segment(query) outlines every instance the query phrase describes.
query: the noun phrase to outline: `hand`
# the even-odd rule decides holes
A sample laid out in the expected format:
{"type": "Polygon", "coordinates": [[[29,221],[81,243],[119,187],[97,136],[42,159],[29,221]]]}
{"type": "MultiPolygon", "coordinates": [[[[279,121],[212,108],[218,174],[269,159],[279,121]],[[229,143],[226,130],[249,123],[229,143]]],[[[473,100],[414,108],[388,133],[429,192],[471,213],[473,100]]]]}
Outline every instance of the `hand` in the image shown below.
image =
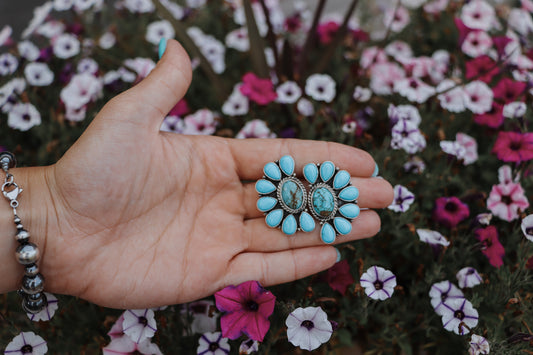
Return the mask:
{"type": "MultiPolygon", "coordinates": [[[[268,227],[256,206],[258,196],[252,181],[262,177],[263,165],[288,153],[295,158],[297,172],[307,163],[329,160],[352,174],[352,183],[360,189],[359,205],[364,208],[384,208],[392,202],[392,187],[384,179],[370,178],[376,164],[369,154],[354,148],[333,143],[275,139],[238,140],[207,136],[188,136],[158,131],[166,114],[186,92],[192,76],[188,56],[177,42],[169,41],[164,55],[152,73],[138,85],[111,100],[100,112],[82,136],[56,164],[44,169],[49,198],[41,203],[50,211],[45,227],[46,241],[41,241],[41,269],[46,278],[46,289],[51,292],[75,295],[100,305],[119,308],[142,308],[190,301],[210,295],[227,285],[255,279],[265,286],[292,281],[326,269],[335,263],[336,255],[334,248],[320,242],[318,227],[313,233],[299,233],[289,238],[279,230],[268,227]]],[[[342,242],[373,236],[380,229],[380,219],[373,210],[364,210],[354,221],[352,234],[336,238],[342,242]]]]}

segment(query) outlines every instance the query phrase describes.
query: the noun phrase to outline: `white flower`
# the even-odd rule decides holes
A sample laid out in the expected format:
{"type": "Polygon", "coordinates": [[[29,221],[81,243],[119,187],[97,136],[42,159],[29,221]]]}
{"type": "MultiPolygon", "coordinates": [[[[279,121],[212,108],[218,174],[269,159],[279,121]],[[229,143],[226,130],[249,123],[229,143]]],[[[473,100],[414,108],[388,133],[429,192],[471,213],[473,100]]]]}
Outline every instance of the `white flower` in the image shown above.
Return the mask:
{"type": "Polygon", "coordinates": [[[280,103],[287,104],[292,104],[296,102],[300,98],[302,94],[302,90],[301,89],[296,82],[292,81],[286,81],[277,87],[276,90],[277,96],[276,101],[280,103]]]}
{"type": "Polygon", "coordinates": [[[177,3],[173,2],[170,0],[159,0],[162,5],[168,10],[175,19],[180,20],[184,18],[185,12],[182,6],[178,5],[177,3]]]}
{"type": "Polygon", "coordinates": [[[407,189],[407,188],[399,184],[394,186],[394,199],[392,204],[387,207],[389,209],[395,212],[404,212],[408,210],[410,206],[414,201],[414,194],[407,189]]]}
{"type": "Polygon", "coordinates": [[[400,32],[409,24],[410,20],[409,12],[406,8],[401,6],[397,7],[388,7],[385,12],[384,19],[384,25],[392,31],[395,32],[400,32]]]}
{"type": "Polygon", "coordinates": [[[0,87],[0,107],[2,108],[2,112],[7,113],[12,109],[13,105],[16,101],[16,96],[21,94],[25,90],[26,86],[26,81],[20,78],[16,78],[11,80],[7,83],[4,86],[0,87]]]}
{"type": "Polygon", "coordinates": [[[302,98],[298,101],[297,105],[297,109],[299,113],[305,116],[311,116],[315,113],[313,104],[308,100],[304,98],[302,98]]]}
{"type": "Polygon", "coordinates": [[[48,86],[53,82],[54,78],[54,73],[51,71],[46,63],[34,62],[26,65],[24,72],[27,81],[29,85],[38,86],[48,86]]]}
{"type": "Polygon", "coordinates": [[[21,332],[20,334],[14,337],[10,343],[6,346],[4,354],[15,355],[23,355],[27,354],[36,355],[44,355],[48,350],[45,340],[41,337],[37,335],[33,332],[21,332]]]}
{"type": "Polygon", "coordinates": [[[54,0],[53,4],[54,6],[54,10],[59,11],[63,11],[70,10],[72,7],[74,3],[74,0],[54,0]]]}
{"type": "Polygon", "coordinates": [[[319,307],[307,307],[305,308],[299,307],[289,314],[285,322],[287,329],[287,335],[288,339],[293,345],[309,351],[316,349],[322,344],[327,342],[331,337],[333,331],[331,323],[327,318],[327,314],[319,307]]]}
{"type": "Polygon", "coordinates": [[[421,117],[419,111],[415,106],[411,105],[400,105],[396,106],[390,103],[387,111],[389,118],[391,122],[396,124],[400,121],[406,121],[411,123],[415,126],[418,127],[421,121],[421,117]]]}
{"type": "Polygon", "coordinates": [[[356,131],[357,127],[357,122],[353,121],[349,121],[349,122],[344,123],[342,127],[341,128],[344,133],[352,133],[356,131]]]}
{"type": "Polygon", "coordinates": [[[493,96],[493,92],[487,84],[481,81],[476,80],[469,83],[464,87],[465,97],[465,107],[474,113],[481,114],[490,111],[492,107],[493,96]]]}
{"type": "Polygon", "coordinates": [[[456,84],[453,80],[449,79],[445,79],[439,83],[436,89],[437,93],[441,93],[437,97],[439,100],[441,107],[451,112],[463,112],[465,109],[465,105],[464,98],[465,94],[461,86],[456,86],[456,84]]]}
{"type": "Polygon", "coordinates": [[[5,25],[0,31],[0,46],[2,46],[8,43],[11,37],[12,33],[12,27],[8,25],[5,25]]]}
{"type": "Polygon", "coordinates": [[[365,290],[367,296],[375,300],[384,300],[391,297],[397,284],[395,275],[390,271],[378,266],[371,266],[365,273],[361,275],[360,282],[361,285],[365,290]]]}
{"type": "Polygon", "coordinates": [[[372,95],[372,91],[370,89],[361,87],[362,86],[356,86],[354,90],[353,97],[353,99],[359,102],[365,102],[369,101],[372,95]]]}
{"type": "Polygon", "coordinates": [[[115,44],[116,43],[116,39],[115,35],[111,32],[106,32],[99,38],[98,43],[99,46],[104,49],[108,49],[112,48],[115,44]]]}
{"type": "Polygon", "coordinates": [[[15,72],[18,66],[18,61],[16,57],[9,53],[5,53],[0,55],[0,75],[3,76],[11,74],[15,72]]]}
{"type": "Polygon", "coordinates": [[[124,312],[123,331],[128,337],[138,344],[147,339],[153,337],[157,328],[156,322],[154,316],[154,312],[150,309],[137,309],[135,310],[128,310],[124,312]]]}
{"type": "Polygon", "coordinates": [[[199,341],[199,345],[197,348],[197,354],[202,355],[225,355],[229,354],[230,349],[229,338],[223,338],[221,332],[206,332],[200,337],[199,341]]]}
{"type": "Polygon", "coordinates": [[[124,1],[124,5],[130,12],[137,13],[147,13],[155,11],[155,7],[152,2],[151,0],[126,0],[124,1]]]}
{"type": "Polygon", "coordinates": [[[393,126],[392,130],[392,134],[391,147],[394,149],[402,149],[409,154],[414,154],[426,148],[426,142],[425,138],[415,124],[409,121],[404,120],[400,120],[393,126]]]}
{"type": "Polygon", "coordinates": [[[112,340],[107,346],[102,349],[103,355],[130,354],[160,355],[162,354],[159,348],[156,344],[150,342],[150,339],[146,339],[142,341],[138,344],[132,340],[126,335],[123,335],[118,337],[112,338],[112,340]]]}
{"type": "Polygon", "coordinates": [[[418,174],[420,174],[425,171],[426,165],[423,160],[419,157],[415,156],[412,157],[410,157],[408,161],[403,165],[403,167],[406,172],[410,172],[418,174]]]}
{"type": "Polygon", "coordinates": [[[128,68],[136,72],[139,79],[145,78],[155,67],[156,63],[152,59],[148,58],[141,58],[139,57],[134,59],[128,59],[124,61],[124,65],[128,68]]]}
{"type": "Polygon", "coordinates": [[[475,327],[478,323],[478,312],[468,300],[456,298],[454,299],[449,299],[443,303],[442,323],[445,329],[459,335],[464,335],[469,333],[471,329],[475,327]]]}
{"type": "Polygon", "coordinates": [[[313,74],[307,78],[305,88],[305,93],[312,98],[317,101],[324,101],[329,103],[334,99],[336,94],[335,81],[329,75],[325,74],[313,74]]]}
{"type": "Polygon", "coordinates": [[[449,281],[442,281],[432,285],[429,294],[431,300],[431,304],[437,314],[442,316],[447,310],[443,303],[450,299],[464,299],[464,295],[460,289],[449,281]]]}
{"type": "Polygon", "coordinates": [[[465,154],[465,150],[463,146],[457,142],[453,141],[441,141],[440,144],[441,149],[446,153],[454,156],[458,158],[459,160],[462,159],[465,154]]]}
{"type": "Polygon", "coordinates": [[[45,292],[46,297],[47,301],[47,306],[43,310],[38,313],[34,314],[27,313],[28,318],[33,321],[37,322],[38,321],[50,321],[53,316],[58,308],[58,300],[53,294],[45,292]]]}
{"type": "Polygon", "coordinates": [[[148,42],[153,44],[158,45],[161,39],[165,38],[166,39],[174,38],[175,34],[175,31],[171,23],[165,20],[161,20],[159,21],[155,21],[149,24],[146,29],[146,34],[145,38],[148,42]]]}
{"type": "Polygon", "coordinates": [[[477,57],[487,53],[491,49],[493,44],[492,39],[486,32],[482,31],[471,31],[466,36],[461,47],[462,51],[467,55],[471,57],[477,57]]]}
{"type": "Polygon", "coordinates": [[[529,241],[533,242],[533,214],[530,214],[523,219],[521,223],[521,228],[524,235],[529,241]]]}
{"type": "Polygon", "coordinates": [[[53,47],[53,51],[55,55],[59,58],[64,59],[70,58],[76,55],[80,52],[80,43],[78,39],[74,35],[66,33],[59,36],[54,42],[53,47]]]}
{"type": "Polygon", "coordinates": [[[29,24],[22,34],[22,38],[24,39],[31,35],[44,21],[47,17],[53,8],[53,2],[47,1],[42,5],[33,9],[33,17],[29,24]]]}
{"type": "Polygon", "coordinates": [[[509,118],[519,118],[524,117],[525,114],[527,109],[526,104],[523,102],[516,101],[518,102],[512,102],[505,105],[503,109],[503,113],[504,117],[509,118]]]}
{"type": "Polygon", "coordinates": [[[184,322],[188,323],[190,330],[193,334],[200,334],[208,332],[214,332],[216,331],[219,315],[216,311],[215,303],[210,300],[201,300],[185,304],[181,311],[184,322]],[[192,321],[188,321],[192,318],[192,321]]]}
{"type": "Polygon", "coordinates": [[[481,276],[479,274],[474,268],[470,267],[465,267],[458,271],[456,275],[457,281],[458,279],[458,284],[460,288],[464,288],[466,287],[471,288],[477,285],[481,284],[482,280],[481,276]]]}
{"type": "Polygon", "coordinates": [[[183,133],[193,135],[209,135],[214,133],[216,129],[217,122],[215,116],[213,112],[207,109],[201,109],[194,113],[189,115],[184,118],[184,126],[183,133]]]}
{"type": "Polygon", "coordinates": [[[433,0],[424,5],[424,11],[428,13],[435,14],[437,14],[443,11],[448,6],[449,0],[433,0]]]}
{"type": "Polygon", "coordinates": [[[427,229],[416,229],[416,231],[421,241],[427,243],[431,245],[441,245],[446,247],[450,245],[450,242],[440,233],[439,232],[427,229]]]}
{"type": "Polygon", "coordinates": [[[201,7],[205,5],[207,0],[186,0],[186,3],[188,7],[193,8],[197,8],[201,7]]]}
{"type": "Polygon", "coordinates": [[[87,10],[91,7],[99,4],[102,0],[75,0],[74,6],[76,11],[78,11],[78,12],[87,10]]]}
{"type": "Polygon", "coordinates": [[[460,17],[465,26],[473,29],[477,29],[485,31],[489,30],[495,20],[495,12],[494,8],[490,4],[483,0],[473,0],[463,6],[461,11],[461,15],[460,17]]]}
{"type": "Polygon", "coordinates": [[[234,90],[232,94],[228,98],[225,102],[222,107],[222,111],[225,115],[232,116],[238,116],[247,114],[249,110],[249,101],[247,97],[242,94],[239,90],[234,90]]]}
{"type": "Polygon", "coordinates": [[[36,29],[36,33],[52,40],[53,41],[58,36],[62,34],[65,30],[65,24],[59,21],[55,20],[49,20],[41,25],[36,29]]]}
{"type": "Polygon", "coordinates": [[[378,64],[387,64],[387,57],[386,53],[383,49],[376,46],[372,46],[364,49],[359,62],[360,66],[365,70],[371,66],[378,64]]]}
{"type": "Polygon", "coordinates": [[[86,106],[77,107],[73,107],[68,105],[66,105],[65,118],[66,120],[76,122],[82,121],[85,119],[86,115],[86,106]]]}
{"type": "Polygon", "coordinates": [[[409,44],[403,41],[397,40],[388,44],[385,48],[385,52],[389,55],[398,61],[402,62],[407,59],[412,58],[413,54],[412,50],[409,44]]]}
{"type": "Polygon", "coordinates": [[[259,342],[255,340],[249,339],[247,339],[242,342],[239,348],[239,355],[251,354],[259,351],[259,342]]]}
{"type": "Polygon", "coordinates": [[[394,84],[394,91],[405,97],[412,102],[422,103],[426,102],[428,98],[435,94],[435,88],[425,83],[419,79],[414,77],[397,80],[394,84]]]}
{"type": "Polygon", "coordinates": [[[393,93],[395,82],[405,78],[405,73],[404,69],[395,63],[379,63],[372,66],[370,72],[370,84],[369,86],[375,94],[380,95],[388,95],[393,93]]]}
{"type": "Polygon", "coordinates": [[[184,124],[183,120],[180,117],[172,115],[170,115],[165,117],[160,128],[161,131],[177,133],[181,133],[183,132],[184,124]]]}
{"type": "Polygon", "coordinates": [[[90,58],[85,58],[81,60],[80,60],[77,66],[77,69],[78,73],[85,73],[94,74],[98,72],[99,68],[98,64],[94,59],[90,58]]]}
{"type": "Polygon", "coordinates": [[[12,128],[17,129],[21,131],[26,131],[35,126],[41,124],[41,115],[33,105],[29,103],[16,103],[9,112],[8,117],[8,126],[12,128]]]}
{"type": "Polygon", "coordinates": [[[488,342],[484,337],[476,335],[477,334],[472,334],[470,342],[469,353],[469,355],[485,355],[490,353],[490,346],[488,342]]]}
{"type": "Polygon", "coordinates": [[[32,42],[25,40],[27,41],[22,41],[17,44],[17,48],[20,55],[22,57],[28,60],[29,61],[34,61],[38,59],[40,55],[40,51],[38,47],[34,44],[32,42]]]}
{"type": "Polygon", "coordinates": [[[74,108],[80,108],[83,106],[99,97],[102,92],[102,81],[90,74],[86,73],[74,75],[68,85],[61,90],[60,96],[61,100],[66,104],[64,105],[74,108]]]}
{"type": "Polygon", "coordinates": [[[256,119],[246,123],[244,127],[239,131],[235,138],[243,139],[244,138],[275,138],[276,134],[271,131],[263,120],[256,119]]]}
{"type": "Polygon", "coordinates": [[[522,9],[516,8],[512,8],[509,13],[508,17],[507,22],[510,27],[521,35],[526,36],[533,31],[533,21],[530,14],[526,11],[522,9]]]}
{"type": "Polygon", "coordinates": [[[464,155],[459,159],[462,159],[464,165],[468,165],[473,163],[477,161],[478,159],[477,145],[477,141],[472,137],[459,131],[456,135],[456,142],[461,145],[464,149],[464,155]]]}
{"type": "Polygon", "coordinates": [[[238,51],[242,52],[246,52],[250,49],[249,43],[248,32],[246,27],[242,27],[232,31],[227,34],[225,40],[226,45],[228,48],[232,48],[238,51]]]}

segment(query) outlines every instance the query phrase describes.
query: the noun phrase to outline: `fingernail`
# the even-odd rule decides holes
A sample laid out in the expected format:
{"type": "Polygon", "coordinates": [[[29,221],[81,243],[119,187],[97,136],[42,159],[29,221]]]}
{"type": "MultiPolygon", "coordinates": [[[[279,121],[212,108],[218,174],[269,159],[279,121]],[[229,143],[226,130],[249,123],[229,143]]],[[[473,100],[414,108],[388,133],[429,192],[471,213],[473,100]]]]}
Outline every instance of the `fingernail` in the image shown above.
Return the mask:
{"type": "Polygon", "coordinates": [[[158,52],[159,60],[162,57],[166,49],[167,43],[167,39],[165,38],[161,38],[160,43],[159,41],[158,52]]]}
{"type": "Polygon", "coordinates": [[[375,163],[375,167],[374,172],[373,171],[372,177],[377,177],[377,176],[379,173],[379,168],[377,164],[378,163],[375,163]]]}
{"type": "Polygon", "coordinates": [[[335,248],[335,250],[337,254],[336,262],[339,262],[341,260],[342,256],[339,250],[340,249],[335,248]]]}

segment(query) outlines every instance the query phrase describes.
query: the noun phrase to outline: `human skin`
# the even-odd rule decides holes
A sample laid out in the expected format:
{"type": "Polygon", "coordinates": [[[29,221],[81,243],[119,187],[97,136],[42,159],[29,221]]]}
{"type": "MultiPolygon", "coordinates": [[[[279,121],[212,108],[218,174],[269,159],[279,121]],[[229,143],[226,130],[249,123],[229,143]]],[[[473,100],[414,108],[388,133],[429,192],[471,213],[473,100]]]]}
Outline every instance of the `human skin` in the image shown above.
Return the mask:
{"type": "MultiPolygon", "coordinates": [[[[189,136],[160,131],[159,127],[167,113],[184,95],[192,79],[190,61],[182,47],[175,41],[169,39],[165,53],[150,75],[134,87],[109,101],[78,140],[57,163],[50,166],[10,169],[17,184],[24,189],[19,199],[18,214],[41,253],[39,267],[46,280],[45,288],[47,292],[77,296],[102,306],[117,308],[143,308],[187,302],[210,295],[228,285],[255,279],[265,286],[293,281],[331,267],[336,261],[336,249],[321,242],[318,228],[312,233],[299,232],[289,237],[265,224],[263,214],[256,208],[257,196],[253,181],[262,177],[264,165],[287,154],[294,156],[297,172],[307,163],[329,160],[352,174],[352,182],[360,191],[358,202],[363,211],[354,221],[351,234],[336,238],[340,243],[373,236],[380,230],[380,219],[373,209],[387,207],[393,200],[392,186],[385,179],[371,177],[375,167],[373,158],[364,151],[337,143],[280,139],[229,139],[211,136],[189,136]]],[[[0,201],[0,260],[0,293],[18,289],[24,268],[14,258],[16,246],[13,213],[7,201],[0,201]]]]}

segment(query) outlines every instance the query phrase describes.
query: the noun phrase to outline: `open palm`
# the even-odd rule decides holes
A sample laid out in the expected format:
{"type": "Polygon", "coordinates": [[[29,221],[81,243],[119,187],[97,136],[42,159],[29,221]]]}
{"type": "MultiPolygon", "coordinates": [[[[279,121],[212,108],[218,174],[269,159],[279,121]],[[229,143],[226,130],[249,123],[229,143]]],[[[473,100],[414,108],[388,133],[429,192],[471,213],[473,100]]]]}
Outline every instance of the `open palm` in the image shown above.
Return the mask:
{"type": "MultiPolygon", "coordinates": [[[[212,294],[224,286],[255,279],[265,286],[294,280],[328,268],[335,262],[336,254],[333,248],[320,242],[319,231],[286,237],[281,231],[267,227],[262,214],[256,208],[257,195],[253,181],[261,177],[263,165],[288,153],[295,158],[297,172],[307,163],[330,160],[352,174],[352,183],[360,189],[359,205],[364,208],[383,208],[392,201],[392,188],[385,180],[370,177],[376,165],[366,152],[334,143],[291,140],[235,140],[216,137],[179,135],[158,131],[166,114],[184,94],[191,80],[191,71],[188,57],[176,41],[169,41],[165,54],[152,73],[138,85],[110,101],[101,111],[84,134],[59,162],[47,169],[46,175],[55,219],[49,218],[41,268],[47,279],[47,289],[52,292],[76,295],[103,306],[122,308],[140,308],[186,302],[212,294]]],[[[380,228],[379,218],[373,210],[364,210],[354,223],[352,233],[337,239],[342,242],[374,235],[380,228]]]]}

